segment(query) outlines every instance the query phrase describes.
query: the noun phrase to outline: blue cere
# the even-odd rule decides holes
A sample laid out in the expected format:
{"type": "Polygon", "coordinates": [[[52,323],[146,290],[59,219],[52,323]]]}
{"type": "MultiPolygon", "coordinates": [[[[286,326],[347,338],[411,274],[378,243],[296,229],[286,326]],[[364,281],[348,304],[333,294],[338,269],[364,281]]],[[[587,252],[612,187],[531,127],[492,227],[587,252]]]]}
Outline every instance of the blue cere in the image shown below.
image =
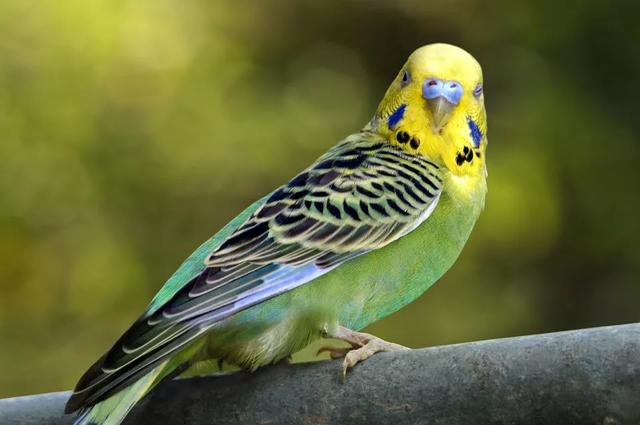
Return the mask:
{"type": "Polygon", "coordinates": [[[470,134],[473,140],[475,147],[478,148],[482,139],[483,135],[479,127],[475,121],[469,117],[467,117],[468,125],[470,130],[470,134]]]}
{"type": "Polygon", "coordinates": [[[464,91],[462,85],[456,81],[445,81],[443,89],[443,96],[451,103],[457,106],[462,96],[464,91]]]}
{"type": "Polygon", "coordinates": [[[441,97],[445,98],[449,102],[454,105],[458,104],[464,92],[462,85],[456,81],[447,81],[434,78],[429,78],[424,81],[422,88],[422,94],[425,99],[429,100],[441,97]]]}
{"type": "Polygon", "coordinates": [[[402,104],[388,117],[387,122],[389,129],[394,129],[394,128],[403,117],[407,105],[406,104],[402,104]]]}

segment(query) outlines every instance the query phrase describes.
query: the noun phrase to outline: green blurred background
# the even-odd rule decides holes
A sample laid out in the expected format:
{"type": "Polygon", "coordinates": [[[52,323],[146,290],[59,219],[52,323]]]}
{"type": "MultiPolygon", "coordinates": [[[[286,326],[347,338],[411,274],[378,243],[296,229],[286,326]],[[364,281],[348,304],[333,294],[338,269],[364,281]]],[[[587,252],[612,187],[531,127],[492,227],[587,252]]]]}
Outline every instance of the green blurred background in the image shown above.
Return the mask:
{"type": "Polygon", "coordinates": [[[90,0],[42,1],[2,0],[0,12],[0,397],[72,388],[80,374],[136,319],[156,290],[190,252],[248,204],[291,177],[337,141],[367,122],[391,79],[414,47],[441,40],[465,47],[483,64],[489,123],[489,194],[485,211],[457,265],[430,292],[403,310],[369,328],[380,336],[413,347],[629,322],[640,321],[639,166],[640,31],[636,21],[640,8],[632,2],[576,2],[563,7],[558,1],[347,1],[108,1],[90,0]]]}

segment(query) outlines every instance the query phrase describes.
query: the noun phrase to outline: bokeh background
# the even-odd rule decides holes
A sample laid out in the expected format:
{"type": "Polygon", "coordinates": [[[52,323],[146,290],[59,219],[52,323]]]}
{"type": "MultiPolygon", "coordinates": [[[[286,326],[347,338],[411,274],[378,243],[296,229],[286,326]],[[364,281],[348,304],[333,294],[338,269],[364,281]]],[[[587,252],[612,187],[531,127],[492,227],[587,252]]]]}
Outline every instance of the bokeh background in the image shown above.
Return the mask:
{"type": "Polygon", "coordinates": [[[150,298],[189,253],[248,204],[287,180],[337,141],[367,122],[391,79],[414,47],[441,40],[463,46],[483,63],[489,123],[489,191],[486,209],[457,265],[434,288],[412,305],[368,328],[380,336],[413,347],[640,321],[639,185],[640,181],[640,66],[638,5],[630,2],[495,1],[349,1],[91,0],[42,1],[2,0],[0,10],[0,397],[67,389],[143,310],[150,298]]]}

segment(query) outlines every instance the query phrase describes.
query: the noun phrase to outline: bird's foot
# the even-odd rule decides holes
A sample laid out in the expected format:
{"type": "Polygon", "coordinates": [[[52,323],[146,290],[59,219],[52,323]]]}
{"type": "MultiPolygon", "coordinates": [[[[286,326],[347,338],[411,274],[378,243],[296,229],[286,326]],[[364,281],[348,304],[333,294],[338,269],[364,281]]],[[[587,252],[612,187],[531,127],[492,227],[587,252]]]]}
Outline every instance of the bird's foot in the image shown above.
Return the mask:
{"type": "Polygon", "coordinates": [[[317,354],[328,351],[332,359],[344,358],[342,365],[342,371],[344,377],[348,369],[352,368],[358,363],[367,359],[376,353],[408,350],[408,348],[401,345],[385,341],[375,336],[370,334],[353,331],[347,328],[340,326],[334,334],[326,334],[327,337],[344,341],[350,344],[352,348],[343,348],[321,347],[317,354]]]}

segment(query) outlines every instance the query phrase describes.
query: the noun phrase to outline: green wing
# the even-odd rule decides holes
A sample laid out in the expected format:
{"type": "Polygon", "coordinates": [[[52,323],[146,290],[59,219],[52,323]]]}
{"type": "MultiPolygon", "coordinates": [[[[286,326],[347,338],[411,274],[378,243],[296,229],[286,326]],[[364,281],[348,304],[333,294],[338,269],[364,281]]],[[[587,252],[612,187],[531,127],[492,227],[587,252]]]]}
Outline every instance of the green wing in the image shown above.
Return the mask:
{"type": "Polygon", "coordinates": [[[253,205],[213,238],[198,249],[181,267],[154,299],[148,310],[81,379],[70,402],[70,408],[94,403],[125,387],[173,353],[196,339],[218,322],[236,313],[308,282],[353,258],[384,246],[410,232],[426,219],[437,204],[442,188],[442,182],[438,166],[420,156],[410,154],[370,133],[360,133],[350,137],[331,150],[310,167],[267,197],[253,205]]]}

